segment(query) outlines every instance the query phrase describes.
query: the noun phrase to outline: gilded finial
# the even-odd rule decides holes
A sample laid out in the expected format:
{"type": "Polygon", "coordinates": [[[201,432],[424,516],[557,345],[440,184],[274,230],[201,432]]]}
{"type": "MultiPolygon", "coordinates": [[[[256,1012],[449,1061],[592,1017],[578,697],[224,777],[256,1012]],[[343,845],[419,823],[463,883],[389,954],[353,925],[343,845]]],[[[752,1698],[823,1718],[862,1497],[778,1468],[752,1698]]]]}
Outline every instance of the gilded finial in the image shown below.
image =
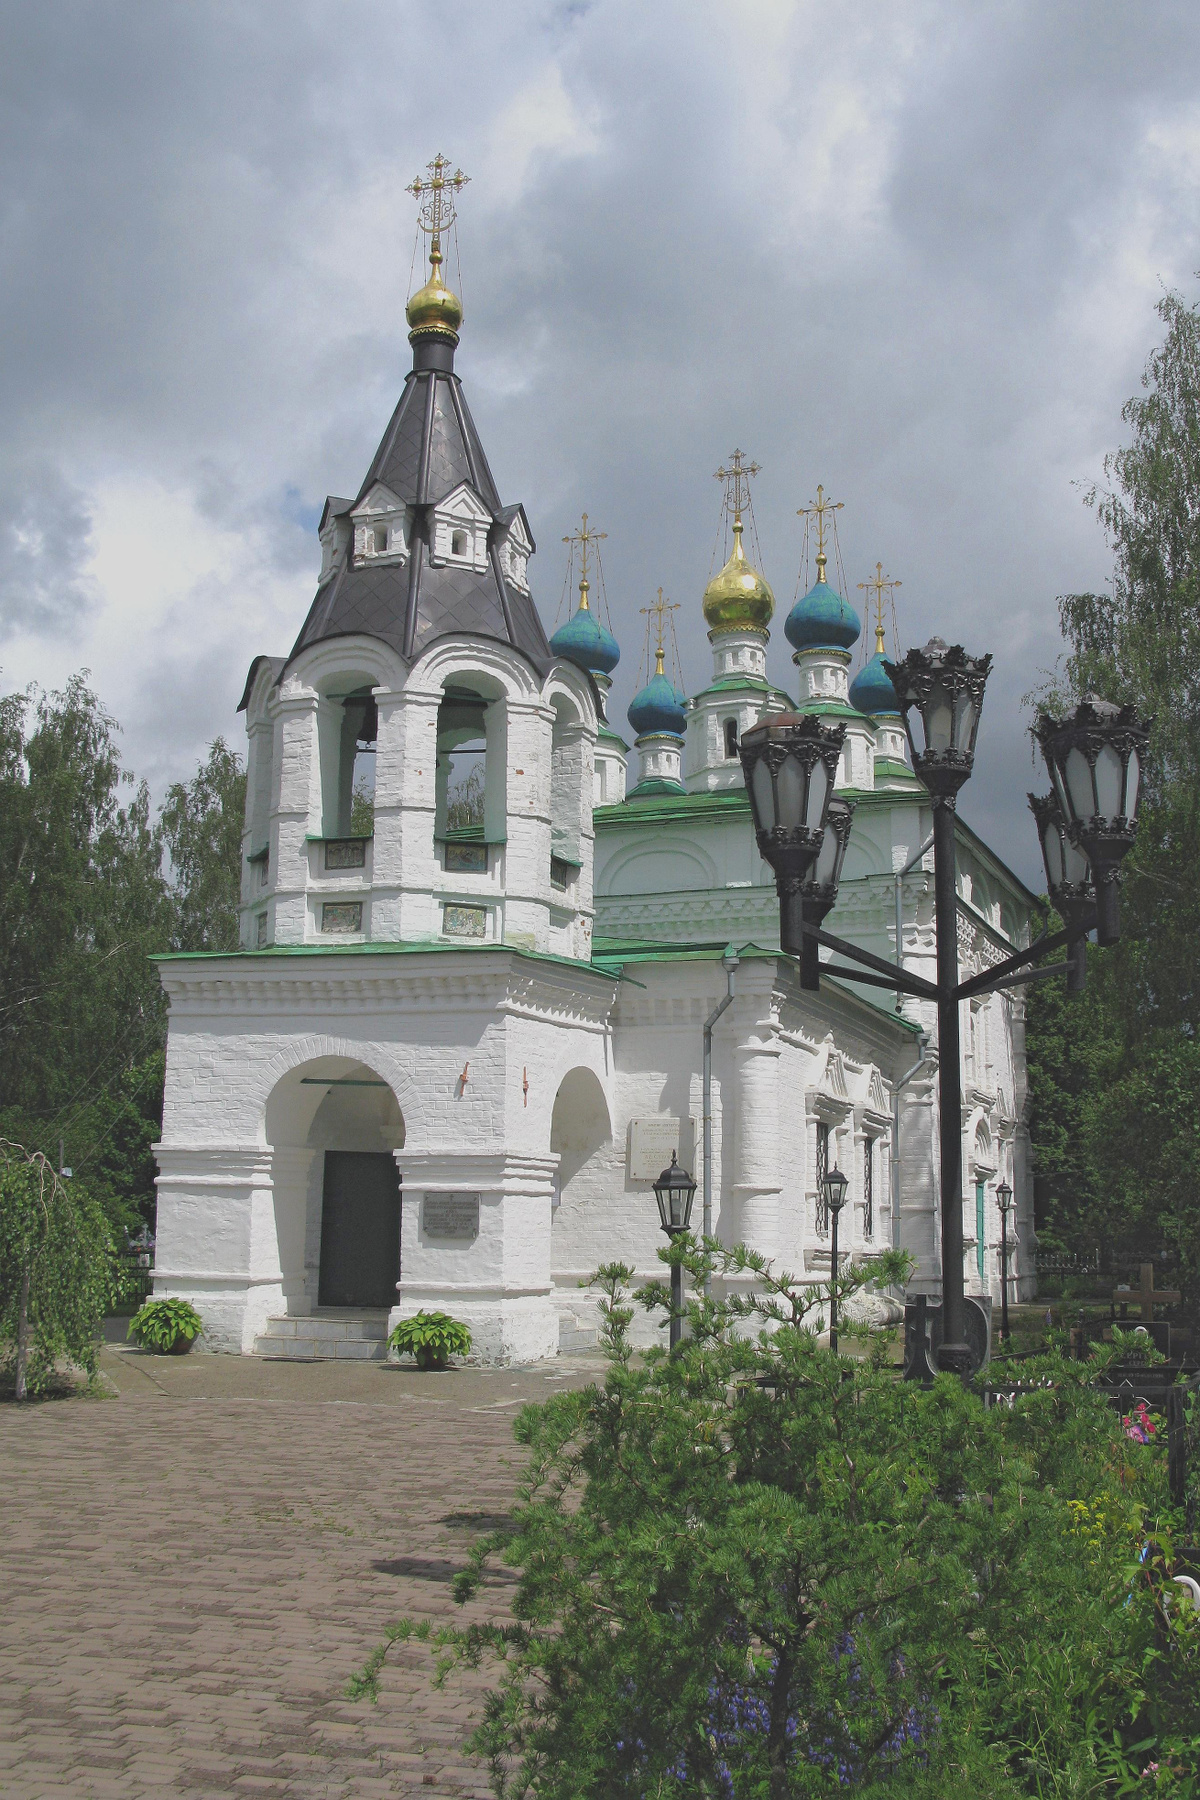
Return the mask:
{"type": "Polygon", "coordinates": [[[579,587],[580,606],[584,611],[589,610],[589,600],[590,584],[588,580],[589,552],[590,546],[606,539],[607,533],[589,530],[587,513],[583,511],[581,528],[563,538],[562,543],[572,546],[579,545],[581,567],[579,587]]]}
{"type": "Polygon", "coordinates": [[[842,502],[830,502],[825,499],[823,485],[818,484],[816,501],[803,508],[797,509],[797,516],[815,518],[818,540],[816,562],[818,582],[826,582],[827,557],[825,550],[826,533],[833,528],[835,522],[832,516],[826,524],[826,515],[833,515],[844,506],[842,502]]]}
{"type": "Polygon", "coordinates": [[[454,335],[462,319],[461,302],[442,281],[442,237],[456,221],[455,197],[470,179],[459,169],[449,176],[450,162],[439,153],[427,167],[430,179],[416,178],[406,189],[419,203],[418,226],[429,238],[429,280],[412,298],[406,309],[411,330],[454,335]]]}
{"type": "Polygon", "coordinates": [[[859,590],[868,592],[875,610],[876,653],[883,654],[885,647],[885,635],[884,616],[886,603],[891,600],[894,590],[902,584],[901,580],[883,577],[881,562],[877,562],[875,577],[869,581],[857,584],[859,590]]]}

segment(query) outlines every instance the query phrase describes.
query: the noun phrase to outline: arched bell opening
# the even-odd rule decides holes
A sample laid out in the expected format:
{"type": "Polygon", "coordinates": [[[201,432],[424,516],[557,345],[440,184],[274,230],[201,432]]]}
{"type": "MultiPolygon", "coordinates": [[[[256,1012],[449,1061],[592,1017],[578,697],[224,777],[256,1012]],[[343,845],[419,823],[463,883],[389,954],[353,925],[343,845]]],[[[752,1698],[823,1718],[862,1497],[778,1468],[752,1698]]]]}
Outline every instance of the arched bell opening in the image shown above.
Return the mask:
{"type": "Polygon", "coordinates": [[[272,1148],[275,1222],[288,1313],[307,1313],[321,1308],[386,1309],[394,1304],[400,1273],[400,1181],[394,1153],[405,1144],[404,1119],[390,1084],[368,1065],[347,1057],[330,1056],[305,1063],[282,1078],[267,1101],[265,1127],[272,1148]]]}

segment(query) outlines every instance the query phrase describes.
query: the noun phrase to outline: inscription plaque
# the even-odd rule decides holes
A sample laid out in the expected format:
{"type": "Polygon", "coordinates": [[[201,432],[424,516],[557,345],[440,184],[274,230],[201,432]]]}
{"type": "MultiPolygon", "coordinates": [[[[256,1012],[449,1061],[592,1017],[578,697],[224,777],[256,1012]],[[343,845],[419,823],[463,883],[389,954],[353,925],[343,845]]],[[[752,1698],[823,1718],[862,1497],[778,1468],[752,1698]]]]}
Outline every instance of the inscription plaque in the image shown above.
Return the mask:
{"type": "Polygon", "coordinates": [[[669,1164],[673,1151],[679,1162],[686,1167],[690,1165],[693,1138],[692,1121],[665,1116],[630,1121],[629,1135],[629,1179],[635,1181],[654,1181],[669,1164]]]}
{"type": "Polygon", "coordinates": [[[477,1193],[425,1193],[422,1204],[422,1227],[426,1237],[465,1240],[470,1240],[478,1237],[480,1197],[477,1193]]]}

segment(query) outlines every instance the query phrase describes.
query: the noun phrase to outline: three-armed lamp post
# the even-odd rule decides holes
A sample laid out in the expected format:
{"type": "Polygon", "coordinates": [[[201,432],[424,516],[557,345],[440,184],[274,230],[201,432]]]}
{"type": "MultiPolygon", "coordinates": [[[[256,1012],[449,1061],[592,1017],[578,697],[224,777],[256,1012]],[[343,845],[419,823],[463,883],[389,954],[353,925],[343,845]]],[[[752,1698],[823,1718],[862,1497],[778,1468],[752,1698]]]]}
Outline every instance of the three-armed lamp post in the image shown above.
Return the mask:
{"type": "Polygon", "coordinates": [[[846,1200],[849,1184],[847,1176],[836,1166],[826,1173],[823,1182],[823,1198],[831,1220],[831,1286],[829,1343],[831,1351],[836,1355],[838,1350],[837,1282],[838,1278],[838,1224],[840,1212],[846,1200]]]}
{"type": "MultiPolygon", "coordinates": [[[[1007,1228],[1009,1215],[1014,1205],[1013,1188],[1006,1182],[1002,1182],[997,1187],[996,1196],[1001,1218],[1001,1338],[1006,1347],[1009,1342],[1008,1291],[1009,1286],[1008,1263],[1009,1252],[1007,1228]]],[[[1072,977],[1068,973],[1068,986],[1072,977]]]]}
{"type": "MultiPolygon", "coordinates": [[[[672,1240],[689,1229],[692,1206],[697,1185],[695,1179],[678,1164],[676,1154],[673,1150],[670,1164],[652,1185],[660,1212],[661,1228],[672,1240]]],[[[670,1351],[674,1353],[681,1337],[683,1306],[683,1269],[676,1263],[671,1269],[671,1313],[669,1331],[670,1351]]]]}
{"type": "MultiPolygon", "coordinates": [[[[958,792],[970,777],[990,661],[934,638],[922,649],[910,649],[901,663],[884,663],[902,709],[914,770],[932,800],[937,981],[933,982],[823,930],[823,920],[835,902],[851,821],[851,805],[833,793],[846,727],[816,715],[773,714],[742,734],[739,748],[760,853],[776,872],[782,950],[801,959],[801,986],[819,988],[820,971],[914,996],[936,1007],[938,1024],[943,1340],[938,1351],[939,1368],[967,1375],[974,1361],[965,1336],[960,1006],[971,997],[1065,972],[1069,992],[1078,992],[1085,980],[1084,941],[1093,928],[1103,945],[1119,937],[1117,886],[1120,864],[1133,842],[1149,724],[1127,708],[1088,696],[1066,720],[1042,715],[1034,728],[1054,787],[1053,797],[1031,800],[1041,839],[1049,896],[1067,926],[979,975],[959,981],[955,814],[958,792]],[[1069,961],[1033,969],[1049,951],[1066,946],[1069,961]],[[837,964],[818,961],[821,945],[843,958],[837,964]]],[[[1007,1273],[1001,1296],[1007,1337],[1007,1273]]]]}

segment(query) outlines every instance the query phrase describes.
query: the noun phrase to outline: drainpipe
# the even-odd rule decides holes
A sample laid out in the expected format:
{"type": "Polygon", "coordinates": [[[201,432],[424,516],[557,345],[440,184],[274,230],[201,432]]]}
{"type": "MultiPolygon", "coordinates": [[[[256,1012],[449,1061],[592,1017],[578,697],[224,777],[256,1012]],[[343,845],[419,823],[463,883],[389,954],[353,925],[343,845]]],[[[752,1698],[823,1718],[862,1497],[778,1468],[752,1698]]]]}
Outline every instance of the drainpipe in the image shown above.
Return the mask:
{"type": "Polygon", "coordinates": [[[922,1030],[918,1040],[919,1054],[917,1060],[893,1086],[892,1097],[891,1153],[890,1180],[892,1207],[892,1242],[895,1249],[901,1248],[900,1233],[900,1092],[926,1063],[929,1040],[927,1034],[922,1030]]]}
{"type": "MultiPolygon", "coordinates": [[[[730,944],[721,959],[727,975],[727,993],[707,1019],[703,1031],[703,1233],[706,1238],[712,1235],[712,1032],[716,1023],[734,999],[734,976],[741,960],[730,944]]],[[[706,1282],[706,1293],[711,1284],[706,1282]]]]}
{"type": "MultiPolygon", "coordinates": [[[[920,847],[901,870],[894,873],[895,941],[895,962],[903,966],[903,915],[902,886],[903,878],[917,866],[933,844],[933,835],[931,832],[920,847]]],[[[899,1013],[902,1009],[902,995],[898,992],[896,996],[896,1005],[895,1010],[899,1013]]]]}

